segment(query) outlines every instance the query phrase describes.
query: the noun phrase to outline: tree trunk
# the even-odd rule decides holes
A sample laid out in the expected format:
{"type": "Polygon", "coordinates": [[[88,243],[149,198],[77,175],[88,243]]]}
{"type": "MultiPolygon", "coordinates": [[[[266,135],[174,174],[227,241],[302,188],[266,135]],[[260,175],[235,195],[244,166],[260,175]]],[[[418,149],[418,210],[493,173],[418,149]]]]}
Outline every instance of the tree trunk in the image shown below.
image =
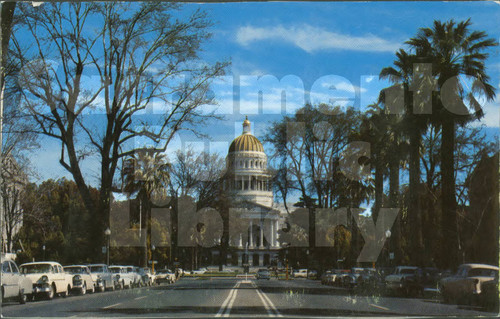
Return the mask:
{"type": "Polygon", "coordinates": [[[413,127],[410,133],[410,137],[409,184],[409,196],[408,211],[410,227],[411,230],[409,244],[411,262],[416,265],[421,265],[423,261],[422,256],[423,245],[422,241],[421,216],[421,210],[419,197],[420,179],[420,155],[419,151],[421,140],[420,134],[417,128],[413,127]]]}
{"type": "Polygon", "coordinates": [[[455,135],[455,122],[451,119],[444,119],[442,126],[441,163],[442,191],[442,213],[441,226],[443,238],[441,247],[443,251],[441,255],[444,268],[449,268],[455,265],[457,261],[458,243],[456,217],[455,179],[454,174],[454,157],[455,135]]]}
{"type": "Polygon", "coordinates": [[[377,140],[375,147],[375,152],[374,157],[375,163],[375,201],[372,212],[372,218],[376,224],[378,216],[381,206],[382,208],[383,194],[383,164],[384,164],[382,159],[380,147],[377,140]]]}
{"type": "Polygon", "coordinates": [[[395,261],[399,264],[401,260],[401,230],[400,226],[401,218],[400,195],[399,192],[400,180],[399,176],[400,172],[400,165],[399,152],[395,151],[390,157],[389,178],[389,197],[390,207],[399,209],[396,219],[392,228],[392,234],[388,244],[389,246],[389,250],[394,252],[395,257],[395,261]]]}

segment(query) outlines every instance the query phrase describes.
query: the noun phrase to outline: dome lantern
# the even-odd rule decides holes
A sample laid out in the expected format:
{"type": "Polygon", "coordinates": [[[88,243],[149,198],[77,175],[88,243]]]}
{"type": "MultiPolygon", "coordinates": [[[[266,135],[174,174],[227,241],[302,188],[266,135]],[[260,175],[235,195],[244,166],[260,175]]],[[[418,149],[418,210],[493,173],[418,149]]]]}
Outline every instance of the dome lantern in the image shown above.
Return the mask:
{"type": "Polygon", "coordinates": [[[249,120],[248,121],[248,116],[246,116],[246,118],[244,122],[243,123],[243,134],[251,134],[251,124],[249,120]]]}

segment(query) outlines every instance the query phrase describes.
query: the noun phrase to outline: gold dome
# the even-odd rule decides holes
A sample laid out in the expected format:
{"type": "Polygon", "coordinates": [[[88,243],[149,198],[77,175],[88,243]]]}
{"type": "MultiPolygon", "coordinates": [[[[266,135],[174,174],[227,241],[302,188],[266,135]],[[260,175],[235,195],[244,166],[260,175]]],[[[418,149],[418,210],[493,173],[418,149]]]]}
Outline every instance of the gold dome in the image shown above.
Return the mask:
{"type": "Polygon", "coordinates": [[[263,146],[259,140],[254,136],[250,134],[244,134],[234,139],[229,148],[229,153],[234,152],[247,151],[264,152],[264,150],[263,146]]]}
{"type": "Polygon", "coordinates": [[[235,139],[231,144],[229,148],[229,153],[233,152],[248,151],[265,152],[261,143],[256,137],[251,134],[250,129],[251,124],[247,116],[243,124],[243,134],[235,139]]]}

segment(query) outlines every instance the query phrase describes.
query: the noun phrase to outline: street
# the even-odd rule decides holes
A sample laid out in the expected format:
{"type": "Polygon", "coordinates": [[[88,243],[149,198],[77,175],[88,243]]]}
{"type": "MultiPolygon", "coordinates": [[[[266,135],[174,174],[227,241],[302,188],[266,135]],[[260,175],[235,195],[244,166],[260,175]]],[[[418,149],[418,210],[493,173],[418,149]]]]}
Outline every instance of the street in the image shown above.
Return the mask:
{"type": "Polygon", "coordinates": [[[183,278],[174,284],[84,295],[65,298],[58,297],[51,301],[35,301],[22,305],[15,303],[5,303],[2,307],[2,317],[9,317],[168,317],[181,318],[214,317],[317,317],[358,316],[364,317],[387,316],[492,316],[496,314],[471,307],[443,304],[435,299],[362,296],[351,296],[349,290],[341,288],[322,286],[319,281],[305,280],[280,281],[273,279],[268,281],[240,278],[208,278],[183,278]]]}

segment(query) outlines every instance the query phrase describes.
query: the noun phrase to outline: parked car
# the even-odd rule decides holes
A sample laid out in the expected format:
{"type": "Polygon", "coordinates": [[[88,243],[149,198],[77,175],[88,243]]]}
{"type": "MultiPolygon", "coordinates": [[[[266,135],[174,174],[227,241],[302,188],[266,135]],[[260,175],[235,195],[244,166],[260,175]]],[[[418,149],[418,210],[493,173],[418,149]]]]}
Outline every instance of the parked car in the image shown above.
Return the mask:
{"type": "Polygon", "coordinates": [[[496,277],[492,280],[484,281],[481,286],[481,292],[478,296],[477,301],[479,305],[485,308],[489,311],[494,311],[499,312],[499,292],[498,287],[499,289],[498,272],[496,277]]]}
{"type": "Polygon", "coordinates": [[[143,267],[145,268],[140,268],[139,270],[142,277],[142,281],[144,285],[151,286],[155,284],[156,282],[156,276],[149,267],[143,267]]]}
{"type": "Polygon", "coordinates": [[[334,270],[327,270],[323,272],[320,278],[320,280],[321,284],[326,285],[334,284],[333,283],[333,276],[335,276],[334,270]]]}
{"type": "Polygon", "coordinates": [[[114,284],[115,282],[115,287],[119,289],[129,288],[129,289],[133,287],[135,276],[133,273],[128,272],[127,267],[125,266],[110,266],[109,269],[113,274],[114,284]]]}
{"type": "Polygon", "coordinates": [[[350,279],[350,270],[342,269],[337,269],[336,272],[335,278],[334,285],[339,286],[346,286],[350,279]]]}
{"type": "Polygon", "coordinates": [[[306,269],[297,269],[299,270],[294,270],[292,273],[292,277],[295,278],[307,278],[307,274],[308,270],[306,269]]]}
{"type": "Polygon", "coordinates": [[[63,266],[65,272],[73,276],[72,279],[72,287],[71,291],[76,292],[82,295],[86,294],[88,292],[95,293],[95,285],[90,271],[88,267],[83,265],[72,265],[68,266],[63,266]]]}
{"type": "Polygon", "coordinates": [[[386,276],[385,280],[386,286],[386,291],[391,294],[394,293],[398,294],[411,295],[423,295],[423,275],[422,271],[419,267],[409,266],[398,266],[393,274],[386,276]]]}
{"type": "Polygon", "coordinates": [[[270,280],[271,276],[269,270],[267,269],[259,269],[257,272],[256,278],[259,279],[263,279],[270,280]]]}
{"type": "Polygon", "coordinates": [[[15,299],[22,304],[26,303],[27,299],[32,297],[32,293],[33,285],[31,280],[24,275],[20,273],[18,268],[15,262],[11,260],[1,260],[1,274],[0,278],[1,288],[1,295],[0,299],[3,303],[4,300],[15,299]]]}
{"type": "Polygon", "coordinates": [[[482,287],[484,283],[494,280],[499,277],[498,276],[499,267],[483,264],[471,264],[473,263],[460,265],[455,275],[440,280],[438,288],[444,302],[449,303],[449,302],[470,303],[477,302],[483,292],[482,287]]]}
{"type": "Polygon", "coordinates": [[[193,275],[197,275],[204,274],[209,271],[208,270],[207,268],[200,268],[197,270],[192,270],[191,273],[193,275]]]}
{"type": "Polygon", "coordinates": [[[139,267],[131,266],[126,266],[127,271],[131,276],[133,279],[133,284],[132,282],[133,287],[140,287],[142,284],[142,277],[139,270],[139,267]]]}
{"type": "Polygon", "coordinates": [[[59,295],[65,298],[72,289],[72,276],[66,273],[61,265],[56,262],[32,262],[23,264],[20,267],[20,272],[32,281],[33,285],[33,296],[38,297],[42,296],[48,299],[53,299],[55,295],[59,295]]]}
{"type": "Polygon", "coordinates": [[[161,282],[174,283],[176,279],[175,274],[171,270],[167,269],[162,269],[164,270],[159,270],[156,275],[156,280],[158,284],[163,283],[161,282]]]}
{"type": "Polygon", "coordinates": [[[352,267],[350,274],[349,272],[346,276],[343,276],[343,280],[342,285],[345,287],[352,288],[356,286],[358,282],[358,278],[360,277],[364,270],[363,268],[356,267],[352,267]]]}
{"type": "Polygon", "coordinates": [[[107,264],[92,264],[87,266],[90,270],[93,282],[94,282],[96,292],[97,291],[104,291],[107,289],[114,290],[116,285],[113,274],[108,268],[107,264]]]}
{"type": "Polygon", "coordinates": [[[307,278],[312,279],[317,279],[318,274],[316,270],[309,270],[307,274],[307,278]]]}

